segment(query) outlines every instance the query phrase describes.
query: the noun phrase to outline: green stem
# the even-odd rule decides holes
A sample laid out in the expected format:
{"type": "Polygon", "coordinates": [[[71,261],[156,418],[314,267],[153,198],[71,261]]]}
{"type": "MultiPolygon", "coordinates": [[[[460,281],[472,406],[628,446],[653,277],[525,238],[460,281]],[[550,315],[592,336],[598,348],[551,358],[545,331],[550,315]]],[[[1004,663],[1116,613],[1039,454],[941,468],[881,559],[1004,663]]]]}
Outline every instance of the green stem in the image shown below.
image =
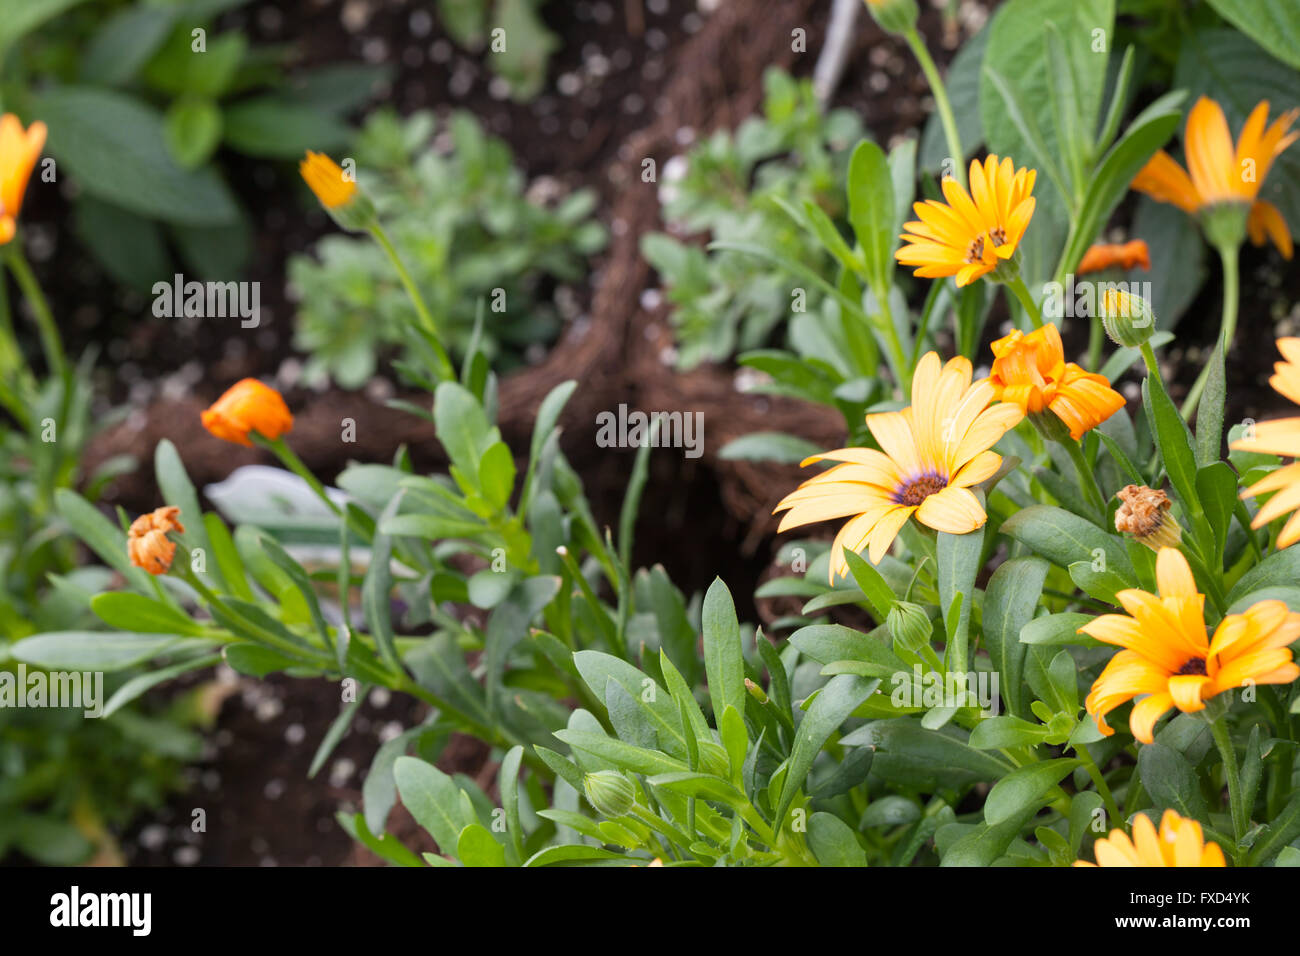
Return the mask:
{"type": "Polygon", "coordinates": [[[1040,309],[1020,276],[1016,276],[1005,283],[1007,287],[1015,296],[1027,313],[1035,329],[1044,327],[1040,309]]]}
{"type": "Polygon", "coordinates": [[[1094,320],[1090,325],[1088,355],[1088,370],[1095,373],[1100,371],[1102,353],[1105,337],[1104,325],[1099,321],[1094,320]]]}
{"type": "Polygon", "coordinates": [[[1088,464],[1080,443],[1072,439],[1060,442],[1069,455],[1075,467],[1082,488],[1090,503],[1104,524],[1107,508],[1107,500],[1096,480],[1096,476],[1088,464]]]}
{"type": "MultiPolygon", "coordinates": [[[[1221,325],[1218,341],[1225,362],[1235,334],[1239,302],[1239,275],[1238,246],[1221,243],[1218,247],[1223,271],[1223,295],[1221,325]]],[[[1199,374],[1185,400],[1181,413],[1184,420],[1189,421],[1194,414],[1206,384],[1213,363],[1206,363],[1199,374]]]]}
{"type": "Polygon", "coordinates": [[[1163,388],[1163,381],[1161,377],[1157,360],[1149,342],[1150,341],[1141,343],[1140,350],[1148,371],[1150,377],[1163,388]]]}
{"type": "MultiPolygon", "coordinates": [[[[1226,709],[1222,709],[1219,715],[1209,720],[1211,731],[1225,769],[1235,841],[1238,848],[1242,838],[1248,829],[1249,821],[1248,817],[1249,809],[1244,806],[1240,772],[1235,753],[1233,749],[1226,719],[1226,709]]],[[[1234,856],[1238,855],[1234,848],[1234,856]]]]}
{"type": "Polygon", "coordinates": [[[38,329],[46,358],[51,374],[62,378],[66,376],[68,367],[57,325],[44,294],[34,276],[16,237],[8,245],[6,256],[11,271],[32,310],[38,329]]]}
{"type": "Polygon", "coordinates": [[[375,221],[368,230],[391,260],[407,293],[413,304],[422,324],[429,335],[430,346],[434,349],[438,364],[437,373],[441,381],[455,381],[456,375],[453,366],[442,344],[437,324],[410,274],[396,249],[379,223],[375,221]]]}
{"type": "Polygon", "coordinates": [[[921,67],[933,94],[949,150],[955,166],[955,177],[961,186],[966,187],[966,174],[964,166],[964,154],[955,118],[945,85],[935,63],[917,30],[913,27],[904,33],[904,37],[921,67]]]}
{"type": "Polygon", "coordinates": [[[269,439],[256,432],[250,432],[250,437],[255,443],[272,451],[288,469],[304,480],[320,499],[336,516],[344,517],[343,511],[328,495],[323,485],[282,438],[269,439]]]}
{"type": "Polygon", "coordinates": [[[876,299],[880,306],[881,314],[881,323],[884,327],[884,331],[891,358],[900,386],[902,394],[905,399],[911,394],[912,365],[903,349],[893,317],[892,308],[889,301],[888,288],[877,292],[876,299]]]}

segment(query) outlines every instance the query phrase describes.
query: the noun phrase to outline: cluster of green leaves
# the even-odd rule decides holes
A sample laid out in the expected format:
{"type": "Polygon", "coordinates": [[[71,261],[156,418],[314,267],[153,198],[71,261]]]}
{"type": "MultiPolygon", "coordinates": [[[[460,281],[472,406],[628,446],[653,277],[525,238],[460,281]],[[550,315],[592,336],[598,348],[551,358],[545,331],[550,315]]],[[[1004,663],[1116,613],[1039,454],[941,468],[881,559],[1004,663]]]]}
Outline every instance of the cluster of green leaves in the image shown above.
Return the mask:
{"type": "MultiPolygon", "coordinates": [[[[97,851],[112,854],[107,827],[124,827],[142,808],[158,806],[179,785],[181,764],[198,758],[202,740],[188,728],[196,713],[180,698],[165,708],[131,706],[109,720],[83,719],[82,710],[0,707],[0,859],[13,852],[47,865],[83,863],[97,851]]],[[[73,374],[38,380],[24,368],[5,368],[0,400],[5,412],[0,419],[0,668],[16,680],[18,659],[11,652],[18,642],[38,632],[90,627],[95,623],[83,609],[86,596],[110,586],[113,574],[103,567],[80,566],[77,543],[54,506],[59,492],[81,483],[93,499],[113,477],[135,467],[132,458],[109,459],[92,475],[83,475],[80,458],[93,432],[112,424],[118,415],[92,415],[91,362],[88,358],[73,374]]],[[[117,692],[119,679],[109,678],[103,687],[106,695],[117,692]]],[[[119,680],[137,676],[126,671],[119,680]]]]}
{"type": "Polygon", "coordinates": [[[538,12],[543,0],[438,0],[438,11],[443,27],[460,46],[475,52],[491,49],[486,62],[494,74],[509,83],[512,98],[518,101],[530,101],[544,88],[550,56],[560,47],[560,39],[546,27],[538,12]]]}
{"type": "MultiPolygon", "coordinates": [[[[720,129],[687,153],[684,174],[669,182],[666,166],[660,191],[664,220],[679,234],[704,234],[718,243],[758,243],[796,265],[822,272],[829,261],[818,243],[793,226],[781,209],[811,203],[833,220],[842,221],[846,212],[841,187],[850,149],[863,135],[857,115],[843,109],[824,113],[817,104],[810,82],[796,80],[773,68],[764,75],[765,96],[762,115],[746,119],[734,133],[720,129]]],[[[826,297],[822,288],[801,281],[797,270],[774,269],[732,248],[704,249],[664,233],[649,233],[640,240],[642,253],[658,272],[673,306],[681,367],[688,368],[706,360],[724,361],[738,349],[751,349],[765,344],[785,316],[802,305],[792,301],[792,288],[803,285],[807,311],[816,312],[826,297]]],[[[800,338],[792,328],[790,339],[800,338]]]]}
{"type": "MultiPolygon", "coordinates": [[[[561,321],[547,294],[554,283],[579,281],[587,273],[587,258],[605,245],[607,232],[591,216],[597,197],[589,190],[575,191],[551,206],[529,197],[526,182],[505,143],[488,135],[469,113],[453,113],[441,132],[433,115],[419,112],[404,120],[385,110],[369,117],[353,151],[360,177],[438,322],[444,344],[461,355],[470,351],[477,305],[486,300],[491,321],[481,332],[479,345],[499,368],[518,363],[527,345],[552,341],[561,321]],[[445,153],[430,146],[439,131],[450,140],[445,153]]],[[[289,277],[299,298],[296,345],[310,354],[308,377],[331,376],[344,387],[360,386],[373,374],[381,348],[405,342],[412,309],[385,253],[368,238],[330,235],[317,242],[313,255],[294,256],[289,263],[289,277]]]]}
{"type": "Polygon", "coordinates": [[[227,280],[239,276],[253,248],[248,217],[219,166],[218,148],[261,159],[297,160],[307,148],[327,150],[345,145],[352,135],[344,114],[363,103],[385,70],[360,64],[343,64],[286,73],[286,49],[253,46],[240,30],[215,30],[216,18],[249,0],[172,0],[168,2],[87,2],[83,0],[30,0],[19,17],[8,16],[0,39],[6,108],[49,127],[48,151],[57,159],[59,172],[78,183],[73,228],[104,271],[124,285],[143,292],[174,273],[177,259],[199,277],[227,280]]]}

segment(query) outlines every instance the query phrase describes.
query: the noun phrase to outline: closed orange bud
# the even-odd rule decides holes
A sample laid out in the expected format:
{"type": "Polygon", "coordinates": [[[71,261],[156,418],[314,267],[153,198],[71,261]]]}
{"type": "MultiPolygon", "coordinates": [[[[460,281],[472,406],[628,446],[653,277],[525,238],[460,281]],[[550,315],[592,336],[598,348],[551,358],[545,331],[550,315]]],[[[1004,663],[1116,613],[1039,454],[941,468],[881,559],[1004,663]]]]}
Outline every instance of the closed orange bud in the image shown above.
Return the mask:
{"type": "Polygon", "coordinates": [[[14,114],[6,113],[0,119],[0,245],[9,242],[16,232],[16,219],[20,210],[31,173],[44,145],[47,132],[45,124],[35,121],[25,132],[20,121],[14,114]]]}
{"type": "Polygon", "coordinates": [[[1095,243],[1088,249],[1076,270],[1076,275],[1082,275],[1114,267],[1125,269],[1140,268],[1148,272],[1151,267],[1148,246],[1144,240],[1136,239],[1122,244],[1095,243]]]}
{"type": "Polygon", "coordinates": [[[139,517],[130,525],[127,538],[128,557],[132,565],[141,568],[154,575],[166,573],[170,568],[175,555],[176,545],[166,535],[171,531],[183,532],[184,528],[177,519],[181,510],[175,506],[166,506],[139,517]]]}
{"type": "Polygon", "coordinates": [[[252,378],[247,378],[238,382],[229,389],[210,407],[201,414],[202,424],[216,438],[251,447],[250,432],[256,432],[271,441],[292,430],[293,418],[280,392],[252,378]]]}

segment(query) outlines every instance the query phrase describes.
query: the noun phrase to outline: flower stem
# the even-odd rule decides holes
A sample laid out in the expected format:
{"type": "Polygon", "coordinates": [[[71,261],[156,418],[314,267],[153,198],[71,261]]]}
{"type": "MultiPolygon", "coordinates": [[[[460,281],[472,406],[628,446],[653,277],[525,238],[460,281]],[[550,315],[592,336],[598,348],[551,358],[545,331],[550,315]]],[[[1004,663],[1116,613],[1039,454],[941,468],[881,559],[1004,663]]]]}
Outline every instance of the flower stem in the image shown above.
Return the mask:
{"type": "Polygon", "coordinates": [[[1107,500],[1096,480],[1096,476],[1088,464],[1080,443],[1072,439],[1061,442],[1069,454],[1077,472],[1082,489],[1104,525],[1107,508],[1107,500]]]}
{"type": "Polygon", "coordinates": [[[1225,769],[1235,841],[1238,847],[1249,825],[1249,808],[1244,806],[1240,772],[1235,753],[1233,749],[1226,721],[1226,709],[1222,709],[1217,716],[1209,720],[1211,731],[1225,769]]]}
{"type": "Polygon", "coordinates": [[[914,25],[904,33],[904,37],[917,60],[931,89],[941,121],[950,155],[954,162],[955,177],[960,185],[966,187],[966,175],[964,165],[964,154],[955,118],[945,85],[935,63],[914,25]]]}
{"type": "Polygon", "coordinates": [[[428,336],[428,340],[436,355],[438,367],[436,371],[441,381],[454,381],[456,377],[454,368],[441,342],[438,327],[419,290],[397,251],[380,224],[376,220],[368,230],[391,260],[428,336]]]}
{"type": "Polygon", "coordinates": [[[62,378],[66,375],[68,367],[57,325],[44,294],[35,278],[16,238],[8,244],[6,256],[11,272],[31,307],[51,374],[62,378]]]}
{"type": "Polygon", "coordinates": [[[282,438],[269,439],[256,432],[251,432],[250,437],[255,443],[273,452],[290,471],[302,478],[316,494],[336,516],[343,517],[343,511],[328,495],[323,485],[282,438]]]}
{"type": "Polygon", "coordinates": [[[1004,284],[1010,289],[1027,313],[1035,329],[1044,327],[1040,309],[1028,289],[1023,280],[1018,274],[1004,284]]]}
{"type": "MultiPolygon", "coordinates": [[[[1239,268],[1238,245],[1220,244],[1218,248],[1223,270],[1223,298],[1219,345],[1225,360],[1235,335],[1239,302],[1239,268]]],[[[1184,402],[1181,413],[1184,420],[1189,421],[1195,412],[1214,363],[1206,363],[1196,379],[1184,402]]]]}
{"type": "Polygon", "coordinates": [[[1112,793],[1098,765],[1085,745],[1080,744],[1075,750],[1086,771],[1096,787],[1098,795],[1102,798],[1106,811],[1110,815],[1113,825],[1119,825],[1124,818],[1112,793]]]}
{"type": "Polygon", "coordinates": [[[1161,378],[1159,367],[1154,353],[1148,341],[1141,344],[1140,350],[1148,371],[1150,377],[1154,379],[1163,389],[1163,382],[1161,378]]]}

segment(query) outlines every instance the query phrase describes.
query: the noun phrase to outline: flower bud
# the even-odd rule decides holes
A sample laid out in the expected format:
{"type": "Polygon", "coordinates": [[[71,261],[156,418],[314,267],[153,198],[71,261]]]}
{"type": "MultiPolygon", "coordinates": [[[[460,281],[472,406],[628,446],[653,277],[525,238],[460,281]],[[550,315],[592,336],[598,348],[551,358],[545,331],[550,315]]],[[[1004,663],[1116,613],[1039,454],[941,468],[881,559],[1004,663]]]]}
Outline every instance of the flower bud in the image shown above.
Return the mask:
{"type": "Polygon", "coordinates": [[[750,695],[752,697],[761,704],[766,704],[769,698],[762,688],[750,679],[745,677],[744,684],[746,689],[750,695]]]}
{"type": "Polygon", "coordinates": [[[621,817],[629,812],[635,803],[636,791],[633,782],[620,772],[609,770],[585,774],[583,781],[583,789],[587,800],[598,813],[609,818],[621,817]]]}
{"type": "Polygon", "coordinates": [[[170,531],[185,532],[179,520],[180,508],[175,506],[166,506],[136,518],[129,527],[127,537],[127,550],[130,563],[154,575],[164,574],[169,570],[175,556],[176,544],[166,536],[170,531]]]}
{"type": "Polygon", "coordinates": [[[895,34],[903,34],[915,29],[919,16],[919,11],[915,0],[864,0],[875,21],[887,32],[895,34]]]}
{"type": "Polygon", "coordinates": [[[896,648],[902,648],[916,655],[922,647],[928,646],[932,635],[932,628],[930,620],[923,608],[912,603],[900,601],[889,612],[886,619],[886,626],[896,648]]]}
{"type": "Polygon", "coordinates": [[[1146,342],[1155,331],[1156,319],[1148,303],[1141,297],[1113,288],[1106,288],[1100,296],[1099,313],[1108,337],[1119,346],[1136,347],[1146,342]]]}
{"type": "Polygon", "coordinates": [[[1026,414],[1026,418],[1045,439],[1061,443],[1072,440],[1069,427],[1053,412],[1049,408],[1045,408],[1040,411],[1031,411],[1026,414]]]}
{"type": "Polygon", "coordinates": [[[1162,547],[1178,547],[1181,541],[1181,527],[1168,511],[1173,504],[1163,491],[1130,484],[1116,493],[1122,503],[1115,515],[1115,526],[1117,531],[1133,535],[1134,540],[1156,552],[1162,547]]]}

